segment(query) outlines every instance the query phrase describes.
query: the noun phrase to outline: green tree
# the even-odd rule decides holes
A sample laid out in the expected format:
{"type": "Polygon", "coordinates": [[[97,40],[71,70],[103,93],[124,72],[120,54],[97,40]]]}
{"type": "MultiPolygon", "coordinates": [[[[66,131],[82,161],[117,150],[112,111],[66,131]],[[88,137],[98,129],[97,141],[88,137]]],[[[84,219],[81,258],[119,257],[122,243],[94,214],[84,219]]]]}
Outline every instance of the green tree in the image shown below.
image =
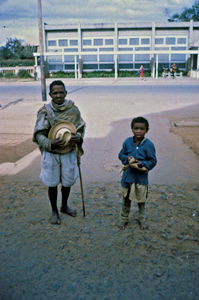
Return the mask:
{"type": "Polygon", "coordinates": [[[23,50],[24,47],[22,46],[21,41],[16,38],[12,39],[13,38],[9,38],[6,43],[5,48],[9,50],[12,56],[12,58],[16,59],[17,58],[21,58],[21,54],[23,50]]]}
{"type": "Polygon", "coordinates": [[[195,1],[191,8],[184,8],[180,14],[176,13],[177,14],[172,15],[172,17],[167,20],[170,22],[187,22],[191,20],[195,21],[199,21],[199,0],[195,0],[195,1]]]}
{"type": "Polygon", "coordinates": [[[0,50],[0,59],[3,60],[5,59],[6,60],[11,58],[12,56],[12,52],[11,54],[10,50],[3,46],[2,46],[0,50]]]}
{"type": "Polygon", "coordinates": [[[9,38],[6,43],[6,45],[0,48],[0,59],[6,59],[4,60],[13,59],[33,59],[33,52],[36,52],[36,46],[26,45],[22,45],[22,42],[16,38],[12,39],[13,38],[9,38]]]}
{"type": "Polygon", "coordinates": [[[35,46],[28,45],[24,46],[22,51],[21,54],[21,58],[24,59],[32,59],[33,57],[33,53],[37,51],[37,50],[36,46],[35,46]]]}

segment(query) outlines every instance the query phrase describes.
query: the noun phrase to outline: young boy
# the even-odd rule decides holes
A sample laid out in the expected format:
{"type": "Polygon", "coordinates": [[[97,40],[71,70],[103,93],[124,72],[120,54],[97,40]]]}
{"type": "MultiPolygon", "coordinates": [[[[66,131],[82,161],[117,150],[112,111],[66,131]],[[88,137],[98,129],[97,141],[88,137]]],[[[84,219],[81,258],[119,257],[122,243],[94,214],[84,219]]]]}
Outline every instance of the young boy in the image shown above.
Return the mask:
{"type": "Polygon", "coordinates": [[[124,142],[121,150],[118,156],[124,165],[123,169],[123,173],[121,181],[122,189],[123,202],[122,206],[121,217],[120,229],[124,229],[128,224],[128,218],[130,211],[131,201],[135,201],[138,205],[139,213],[138,222],[142,230],[147,226],[144,222],[145,210],[145,203],[147,199],[148,187],[148,172],[155,166],[157,162],[155,148],[153,143],[147,138],[145,136],[149,129],[149,123],[145,118],[141,117],[136,117],[131,122],[131,128],[133,133],[133,137],[128,137],[124,142]]]}
{"type": "MultiPolygon", "coordinates": [[[[57,187],[60,182],[62,186],[61,188],[62,198],[61,212],[74,217],[76,216],[76,211],[68,207],[68,199],[71,187],[75,182],[78,177],[78,171],[76,154],[75,149],[75,144],[77,144],[80,149],[83,142],[85,123],[81,116],[79,109],[74,105],[73,101],[65,99],[67,93],[63,81],[57,80],[50,83],[50,92],[49,94],[52,99],[49,103],[43,106],[38,112],[34,132],[33,141],[37,143],[42,153],[41,164],[41,172],[40,177],[42,181],[48,188],[48,194],[52,209],[51,223],[59,225],[61,222],[57,207],[57,197],[58,191],[57,187]],[[71,136],[69,150],[66,146],[66,142],[61,135],[61,136],[50,138],[49,133],[50,129],[58,125],[60,121],[63,123],[65,122],[72,125],[75,129],[76,134],[71,136]]],[[[64,132],[61,128],[60,132],[64,132]]]]}

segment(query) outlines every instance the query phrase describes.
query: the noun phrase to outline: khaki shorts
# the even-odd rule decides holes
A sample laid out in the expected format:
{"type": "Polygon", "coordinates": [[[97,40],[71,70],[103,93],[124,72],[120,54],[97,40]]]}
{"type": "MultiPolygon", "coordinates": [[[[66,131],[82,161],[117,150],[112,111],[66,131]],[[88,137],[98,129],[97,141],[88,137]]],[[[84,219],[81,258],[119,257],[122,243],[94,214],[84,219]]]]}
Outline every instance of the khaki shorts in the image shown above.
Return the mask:
{"type": "Polygon", "coordinates": [[[128,188],[122,187],[122,194],[123,198],[126,198],[129,191],[129,197],[128,195],[129,200],[133,201],[137,203],[141,203],[146,202],[148,194],[148,185],[144,185],[135,183],[132,183],[130,186],[130,192],[128,188]]]}

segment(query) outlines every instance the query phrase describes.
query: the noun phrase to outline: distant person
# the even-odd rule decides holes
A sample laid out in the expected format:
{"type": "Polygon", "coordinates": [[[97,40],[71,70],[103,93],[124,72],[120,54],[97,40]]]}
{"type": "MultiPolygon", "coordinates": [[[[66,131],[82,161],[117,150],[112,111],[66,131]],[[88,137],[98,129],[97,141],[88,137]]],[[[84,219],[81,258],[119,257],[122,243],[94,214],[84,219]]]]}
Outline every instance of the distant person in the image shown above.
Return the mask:
{"type": "Polygon", "coordinates": [[[147,138],[145,136],[149,129],[149,123],[145,118],[141,117],[136,117],[131,122],[131,127],[133,134],[133,136],[126,138],[123,143],[122,148],[118,156],[123,164],[123,173],[121,181],[122,188],[122,192],[123,200],[121,214],[121,221],[119,225],[119,229],[125,229],[128,224],[128,220],[131,206],[131,201],[135,201],[138,205],[139,213],[137,220],[139,224],[141,229],[145,229],[147,226],[145,222],[145,204],[147,199],[148,191],[148,172],[155,167],[157,161],[155,148],[153,143],[147,138]]]}
{"type": "Polygon", "coordinates": [[[37,78],[37,69],[35,65],[34,67],[34,79],[36,82],[37,78]]]}
{"type": "Polygon", "coordinates": [[[177,69],[177,68],[175,63],[173,63],[170,68],[170,72],[172,77],[175,78],[176,73],[177,69]]]}
{"type": "Polygon", "coordinates": [[[71,188],[71,187],[75,182],[78,177],[77,159],[75,149],[75,144],[77,144],[81,152],[82,150],[81,146],[83,142],[85,127],[85,123],[81,116],[80,111],[73,101],[65,99],[67,92],[63,82],[59,80],[51,82],[50,87],[50,95],[52,99],[49,103],[43,106],[38,112],[34,132],[33,141],[37,143],[41,151],[41,172],[40,177],[42,181],[48,188],[48,194],[51,205],[52,211],[51,223],[60,225],[61,221],[57,207],[58,186],[61,182],[62,203],[60,211],[74,217],[76,216],[76,211],[68,207],[68,200],[71,188]]]}
{"type": "Polygon", "coordinates": [[[142,79],[144,79],[144,67],[145,66],[141,65],[139,71],[141,80],[142,79]]]}

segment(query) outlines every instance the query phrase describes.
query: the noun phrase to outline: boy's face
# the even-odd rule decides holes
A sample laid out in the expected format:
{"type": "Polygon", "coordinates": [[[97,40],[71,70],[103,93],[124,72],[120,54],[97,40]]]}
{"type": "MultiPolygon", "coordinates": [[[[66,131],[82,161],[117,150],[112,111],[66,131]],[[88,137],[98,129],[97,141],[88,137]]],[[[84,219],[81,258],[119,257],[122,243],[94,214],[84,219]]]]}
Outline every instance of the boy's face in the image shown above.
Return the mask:
{"type": "Polygon", "coordinates": [[[67,94],[66,90],[65,90],[64,86],[60,85],[55,85],[52,87],[52,91],[48,94],[51,96],[53,102],[56,104],[60,105],[64,103],[65,98],[67,94]]]}
{"type": "Polygon", "coordinates": [[[142,141],[143,140],[145,135],[147,131],[146,126],[144,123],[135,123],[133,126],[132,131],[134,135],[135,139],[135,140],[140,141],[142,141]]]}

